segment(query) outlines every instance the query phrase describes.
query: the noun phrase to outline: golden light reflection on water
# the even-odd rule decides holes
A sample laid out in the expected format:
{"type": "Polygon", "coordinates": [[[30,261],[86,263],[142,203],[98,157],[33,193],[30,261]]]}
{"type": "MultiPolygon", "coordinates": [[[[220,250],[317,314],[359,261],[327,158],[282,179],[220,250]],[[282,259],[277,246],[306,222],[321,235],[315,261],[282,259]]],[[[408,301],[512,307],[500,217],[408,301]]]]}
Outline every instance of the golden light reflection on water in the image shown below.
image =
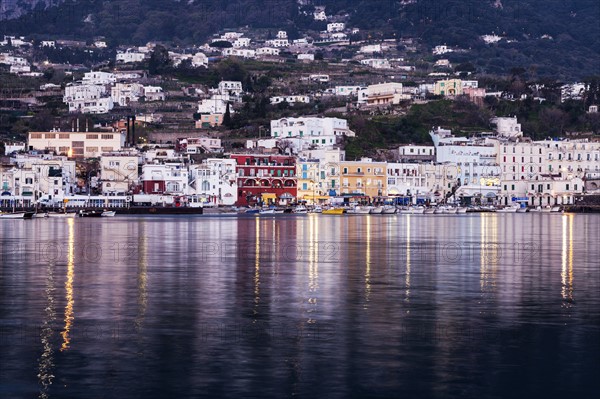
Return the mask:
{"type": "Polygon", "coordinates": [[[370,299],[371,289],[371,264],[372,260],[371,255],[371,222],[372,218],[369,214],[366,217],[366,253],[365,284],[365,303],[364,307],[367,308],[370,299]]]}
{"type": "Polygon", "coordinates": [[[318,280],[319,276],[318,264],[319,258],[319,231],[318,218],[313,214],[308,218],[309,228],[309,251],[308,255],[309,271],[309,295],[308,302],[310,306],[308,310],[310,316],[306,323],[312,324],[316,323],[315,314],[317,311],[317,293],[319,286],[318,280]]]}
{"type": "Polygon", "coordinates": [[[61,333],[63,340],[60,351],[67,351],[70,347],[70,333],[74,319],[74,300],[73,291],[74,269],[74,248],[75,244],[74,229],[74,220],[69,217],[67,221],[68,225],[67,259],[67,278],[65,283],[66,299],[66,303],[64,320],[65,324],[62,332],[61,333]]]}
{"type": "Polygon", "coordinates": [[[258,306],[260,302],[260,254],[261,256],[260,247],[260,218],[256,217],[255,220],[255,262],[254,285],[254,305],[253,314],[256,315],[258,314],[258,306]]]}
{"type": "Polygon", "coordinates": [[[40,386],[39,398],[44,399],[48,398],[48,390],[53,381],[53,351],[51,342],[53,333],[52,325],[55,319],[54,300],[54,262],[48,262],[46,273],[47,273],[45,290],[46,298],[45,318],[41,328],[41,332],[40,336],[42,347],[42,353],[39,359],[38,370],[38,378],[40,386]]]}
{"type": "Polygon", "coordinates": [[[138,246],[139,250],[137,279],[138,297],[138,314],[135,320],[136,331],[141,331],[145,317],[147,306],[148,293],[147,290],[148,279],[147,275],[148,261],[147,257],[148,245],[147,241],[148,241],[145,230],[146,225],[144,219],[140,223],[140,230],[138,234],[138,246]]]}
{"type": "Polygon", "coordinates": [[[562,249],[561,256],[562,260],[561,279],[562,286],[561,293],[564,301],[563,306],[570,307],[573,300],[573,222],[574,214],[564,214],[562,217],[562,249]]]}
{"type": "Polygon", "coordinates": [[[501,249],[498,245],[498,222],[499,216],[494,214],[480,214],[481,223],[480,228],[480,287],[482,292],[495,289],[496,281],[497,263],[501,254],[501,249]]]}
{"type": "Polygon", "coordinates": [[[405,301],[409,302],[410,298],[411,276],[411,246],[410,248],[411,242],[411,216],[409,213],[406,217],[406,262],[405,285],[405,301]]]}

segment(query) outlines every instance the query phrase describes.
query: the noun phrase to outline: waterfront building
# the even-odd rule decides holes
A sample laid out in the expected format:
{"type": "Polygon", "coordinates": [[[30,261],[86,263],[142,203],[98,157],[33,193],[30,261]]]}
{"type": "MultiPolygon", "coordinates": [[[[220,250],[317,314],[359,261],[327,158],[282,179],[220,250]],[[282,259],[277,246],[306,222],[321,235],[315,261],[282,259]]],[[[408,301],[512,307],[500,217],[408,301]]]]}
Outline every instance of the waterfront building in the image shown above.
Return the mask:
{"type": "Polygon", "coordinates": [[[123,195],[131,192],[138,183],[138,169],[139,159],[138,154],[133,152],[127,153],[121,153],[115,152],[113,153],[103,154],[100,160],[100,179],[102,187],[102,195],[123,195]]]}
{"type": "Polygon", "coordinates": [[[206,206],[231,206],[235,204],[237,200],[237,183],[236,168],[237,164],[235,159],[216,159],[212,158],[203,160],[202,164],[189,165],[189,195],[196,195],[200,197],[202,203],[206,206]]]}
{"type": "Polygon", "coordinates": [[[28,136],[28,150],[47,150],[59,155],[65,155],[69,157],[82,158],[98,157],[104,153],[117,151],[124,147],[126,136],[125,132],[73,132],[52,131],[48,132],[30,132],[28,136]]]}
{"type": "Polygon", "coordinates": [[[252,154],[231,154],[230,158],[236,161],[236,172],[238,185],[237,205],[244,206],[252,205],[260,203],[265,204],[283,204],[293,202],[297,197],[296,158],[291,156],[252,154]]]}
{"type": "Polygon", "coordinates": [[[385,195],[387,191],[386,171],[387,167],[387,162],[375,162],[370,158],[363,158],[359,161],[344,161],[339,163],[341,184],[340,190],[342,194],[351,194],[364,195],[373,198],[385,195]]]}

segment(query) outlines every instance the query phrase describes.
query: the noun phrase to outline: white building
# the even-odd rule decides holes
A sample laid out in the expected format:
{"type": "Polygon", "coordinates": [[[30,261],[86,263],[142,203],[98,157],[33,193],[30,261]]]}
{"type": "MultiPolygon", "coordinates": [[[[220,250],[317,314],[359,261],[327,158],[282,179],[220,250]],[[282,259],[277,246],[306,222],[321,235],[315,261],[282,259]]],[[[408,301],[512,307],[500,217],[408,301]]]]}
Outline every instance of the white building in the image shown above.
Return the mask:
{"type": "Polygon", "coordinates": [[[372,58],[374,59],[364,59],[360,61],[362,65],[365,65],[375,69],[390,69],[391,67],[389,60],[385,59],[376,59],[372,58]]]}
{"type": "Polygon", "coordinates": [[[179,143],[181,150],[188,154],[213,153],[218,152],[222,152],[223,148],[221,144],[221,139],[217,138],[207,137],[200,137],[196,138],[189,138],[180,140],[179,143]]]}
{"type": "Polygon", "coordinates": [[[249,38],[239,37],[241,38],[237,38],[232,44],[234,48],[239,48],[246,47],[250,46],[251,39],[249,38]]]}
{"type": "Polygon", "coordinates": [[[271,140],[280,141],[284,140],[289,141],[289,148],[295,153],[304,149],[325,147],[330,148],[338,145],[340,140],[345,136],[352,137],[356,134],[349,129],[346,120],[337,118],[301,117],[297,118],[284,118],[271,121],[271,140]]]}
{"type": "Polygon", "coordinates": [[[132,102],[137,102],[144,94],[144,86],[138,83],[116,83],[111,89],[111,97],[114,103],[123,106],[128,106],[132,102]]]}
{"type": "Polygon", "coordinates": [[[28,139],[28,150],[45,150],[52,151],[59,155],[65,155],[69,157],[83,157],[87,158],[100,156],[104,153],[116,151],[120,150],[125,144],[125,133],[111,132],[73,132],[52,131],[48,132],[30,132],[28,139]]]}
{"type": "Polygon", "coordinates": [[[6,168],[0,167],[0,191],[3,193],[10,193],[11,196],[19,196],[26,200],[31,204],[43,196],[47,196],[63,198],[64,196],[74,194],[77,182],[75,161],[67,160],[66,157],[59,157],[48,155],[37,156],[25,155],[19,155],[11,159],[11,166],[6,168]]]}
{"type": "MultiPolygon", "coordinates": [[[[201,100],[199,103],[197,112],[201,114],[225,114],[227,108],[227,104],[230,100],[228,95],[214,95],[210,98],[201,100]]],[[[230,113],[234,112],[232,107],[230,107],[230,113]]]]}
{"type": "Polygon", "coordinates": [[[178,163],[165,163],[161,164],[146,164],[142,166],[142,179],[143,192],[146,194],[158,194],[187,195],[189,192],[188,186],[189,182],[189,172],[185,165],[178,163]]]}
{"type": "Polygon", "coordinates": [[[102,195],[124,195],[131,191],[133,187],[138,184],[138,170],[139,158],[137,154],[132,154],[126,153],[122,154],[118,153],[108,153],[102,155],[100,160],[102,191],[102,195]]]}
{"type": "Polygon", "coordinates": [[[90,113],[98,114],[107,113],[113,108],[113,99],[107,95],[105,86],[85,84],[81,85],[74,85],[70,84],[65,87],[65,92],[63,98],[63,102],[69,105],[69,112],[90,113]]]}
{"type": "Polygon", "coordinates": [[[273,105],[281,103],[285,101],[289,104],[300,103],[306,103],[306,104],[310,103],[310,98],[309,96],[299,95],[291,95],[289,96],[275,96],[270,98],[270,103],[273,105]]]}
{"type": "Polygon", "coordinates": [[[143,93],[145,100],[145,101],[149,102],[156,101],[164,101],[165,99],[165,94],[162,87],[158,86],[143,86],[143,93]]]}
{"type": "Polygon", "coordinates": [[[116,58],[116,62],[129,63],[141,62],[145,59],[145,55],[143,52],[139,52],[131,49],[126,50],[128,51],[117,53],[116,58]]]}
{"type": "Polygon", "coordinates": [[[107,85],[112,84],[116,82],[116,77],[113,73],[96,71],[93,71],[85,73],[82,79],[82,84],[95,85],[107,85]]]}
{"type": "Polygon", "coordinates": [[[308,61],[314,61],[314,54],[305,53],[301,53],[297,55],[297,59],[299,60],[308,61]]]}
{"type": "Polygon", "coordinates": [[[232,56],[244,58],[255,58],[256,54],[256,51],[252,49],[240,48],[226,48],[222,50],[222,55],[225,56],[232,56]]]}
{"type": "Polygon", "coordinates": [[[242,82],[238,81],[221,81],[218,86],[218,90],[220,94],[225,95],[235,96],[239,96],[243,94],[243,89],[242,82]]]}
{"type": "Polygon", "coordinates": [[[345,28],[345,23],[341,22],[335,22],[333,23],[328,23],[327,26],[327,32],[340,32],[344,30],[345,28]]]}
{"type": "Polygon", "coordinates": [[[334,90],[334,94],[337,96],[356,96],[360,90],[365,88],[362,86],[358,85],[356,86],[335,86],[334,90]]]}
{"type": "Polygon", "coordinates": [[[197,52],[192,58],[191,62],[193,67],[207,67],[208,65],[208,58],[205,54],[201,52],[197,52]]]}
{"type": "Polygon", "coordinates": [[[521,129],[521,124],[518,123],[516,116],[514,117],[497,117],[493,118],[490,122],[496,125],[496,131],[499,136],[509,138],[518,138],[523,136],[523,133],[521,129]]]}
{"type": "Polygon", "coordinates": [[[272,56],[279,56],[281,50],[277,48],[271,47],[261,47],[256,50],[256,55],[261,56],[269,55],[272,56]]]}
{"type": "Polygon", "coordinates": [[[390,104],[395,105],[399,104],[402,99],[410,99],[410,95],[405,95],[403,92],[403,87],[402,83],[390,82],[385,83],[370,85],[364,90],[359,90],[359,94],[358,103],[361,104],[365,103],[369,105],[388,105],[390,104]]]}
{"type": "Polygon", "coordinates": [[[288,38],[287,33],[286,31],[278,31],[277,35],[277,39],[286,39],[288,38]]]}
{"type": "Polygon", "coordinates": [[[268,40],[264,43],[268,46],[279,47],[289,47],[289,41],[286,37],[286,39],[282,39],[278,38],[276,39],[268,40]]]}
{"type": "Polygon", "coordinates": [[[413,197],[414,204],[419,196],[423,196],[429,199],[433,196],[433,192],[437,189],[441,189],[441,184],[439,188],[435,186],[435,166],[431,165],[415,163],[399,163],[389,162],[387,165],[387,195],[396,196],[396,195],[409,196],[413,197]],[[425,171],[429,167],[430,171],[425,171]]]}
{"type": "Polygon", "coordinates": [[[201,197],[206,206],[233,206],[237,200],[237,188],[236,161],[233,159],[206,159],[199,165],[190,165],[189,181],[189,194],[197,195],[201,197]]]}
{"type": "Polygon", "coordinates": [[[445,54],[451,52],[453,52],[453,50],[448,48],[446,45],[439,45],[434,47],[433,52],[434,55],[440,55],[445,54]]]}
{"type": "Polygon", "coordinates": [[[370,44],[372,45],[367,45],[361,46],[361,47],[359,51],[361,53],[373,54],[371,53],[381,53],[382,51],[382,45],[380,44],[370,44]]]}

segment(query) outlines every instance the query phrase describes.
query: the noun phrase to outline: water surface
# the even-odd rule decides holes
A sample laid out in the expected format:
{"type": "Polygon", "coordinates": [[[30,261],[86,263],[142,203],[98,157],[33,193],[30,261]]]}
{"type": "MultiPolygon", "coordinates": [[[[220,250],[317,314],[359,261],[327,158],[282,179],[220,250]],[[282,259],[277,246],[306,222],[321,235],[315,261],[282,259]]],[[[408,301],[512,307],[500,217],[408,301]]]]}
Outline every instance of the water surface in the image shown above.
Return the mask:
{"type": "Polygon", "coordinates": [[[563,214],[472,214],[464,215],[287,215],[240,217],[128,217],[0,221],[0,398],[57,398],[328,397],[524,397],[555,396],[586,397],[600,390],[600,247],[598,241],[600,216],[563,214]]]}

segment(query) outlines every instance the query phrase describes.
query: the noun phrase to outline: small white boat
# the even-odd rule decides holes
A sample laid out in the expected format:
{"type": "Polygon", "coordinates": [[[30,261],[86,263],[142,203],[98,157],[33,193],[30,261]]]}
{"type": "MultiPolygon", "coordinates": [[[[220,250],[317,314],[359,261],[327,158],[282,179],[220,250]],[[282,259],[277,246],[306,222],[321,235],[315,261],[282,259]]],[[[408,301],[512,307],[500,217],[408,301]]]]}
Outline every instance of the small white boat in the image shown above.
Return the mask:
{"type": "Polygon", "coordinates": [[[395,214],[397,211],[396,207],[391,205],[385,205],[383,208],[382,213],[385,214],[395,214]]]}
{"type": "Polygon", "coordinates": [[[46,212],[42,213],[37,212],[39,213],[35,213],[33,217],[36,218],[48,218],[49,216],[50,215],[46,212]]]}
{"type": "Polygon", "coordinates": [[[34,215],[34,212],[14,212],[12,213],[1,213],[0,216],[1,219],[32,219],[34,215]]]}
{"type": "Polygon", "coordinates": [[[529,212],[542,212],[542,210],[541,206],[537,206],[537,207],[529,209],[529,212]]]}
{"type": "Polygon", "coordinates": [[[268,214],[275,214],[275,209],[263,209],[259,211],[259,214],[263,215],[268,214]]]}
{"type": "Polygon", "coordinates": [[[457,210],[457,214],[466,214],[467,212],[467,208],[465,207],[458,207],[457,210]]]}
{"type": "Polygon", "coordinates": [[[431,207],[427,208],[425,208],[423,213],[426,214],[434,214],[435,212],[435,208],[431,207]]]}
{"type": "Polygon", "coordinates": [[[421,206],[411,207],[410,212],[412,214],[423,214],[425,212],[425,208],[421,206]]]}
{"type": "Polygon", "coordinates": [[[101,215],[101,217],[114,217],[116,214],[116,212],[114,211],[103,211],[101,215]]]}
{"type": "Polygon", "coordinates": [[[554,206],[551,208],[551,212],[555,212],[556,213],[561,212],[563,211],[561,207],[559,206],[554,206]]]}
{"type": "Polygon", "coordinates": [[[275,209],[274,212],[276,214],[282,214],[286,211],[283,209],[275,209]]]}
{"type": "Polygon", "coordinates": [[[444,206],[439,206],[435,208],[434,213],[435,214],[444,214],[448,213],[448,209],[444,206]]]}
{"type": "Polygon", "coordinates": [[[383,212],[383,207],[381,206],[376,206],[378,207],[373,207],[370,211],[371,214],[382,214],[383,212]]]}
{"type": "Polygon", "coordinates": [[[47,214],[49,218],[75,218],[77,215],[77,213],[72,212],[74,213],[55,212],[51,212],[47,214]]]}
{"type": "Polygon", "coordinates": [[[298,205],[293,211],[293,213],[300,214],[304,214],[308,213],[308,211],[306,207],[302,205],[298,205]]]}
{"type": "Polygon", "coordinates": [[[519,208],[519,206],[517,205],[513,205],[497,209],[496,212],[503,213],[516,213],[519,208]]]}
{"type": "Polygon", "coordinates": [[[449,207],[446,209],[446,213],[451,214],[457,214],[458,212],[458,208],[456,207],[449,207]]]}
{"type": "Polygon", "coordinates": [[[322,207],[320,206],[315,206],[311,211],[311,212],[316,213],[322,213],[323,211],[322,207]]]}
{"type": "Polygon", "coordinates": [[[527,207],[519,207],[516,212],[519,213],[526,213],[528,211],[527,207]]]}
{"type": "Polygon", "coordinates": [[[542,212],[547,213],[551,212],[551,208],[552,209],[550,206],[546,206],[542,208],[541,211],[542,212]]]}

